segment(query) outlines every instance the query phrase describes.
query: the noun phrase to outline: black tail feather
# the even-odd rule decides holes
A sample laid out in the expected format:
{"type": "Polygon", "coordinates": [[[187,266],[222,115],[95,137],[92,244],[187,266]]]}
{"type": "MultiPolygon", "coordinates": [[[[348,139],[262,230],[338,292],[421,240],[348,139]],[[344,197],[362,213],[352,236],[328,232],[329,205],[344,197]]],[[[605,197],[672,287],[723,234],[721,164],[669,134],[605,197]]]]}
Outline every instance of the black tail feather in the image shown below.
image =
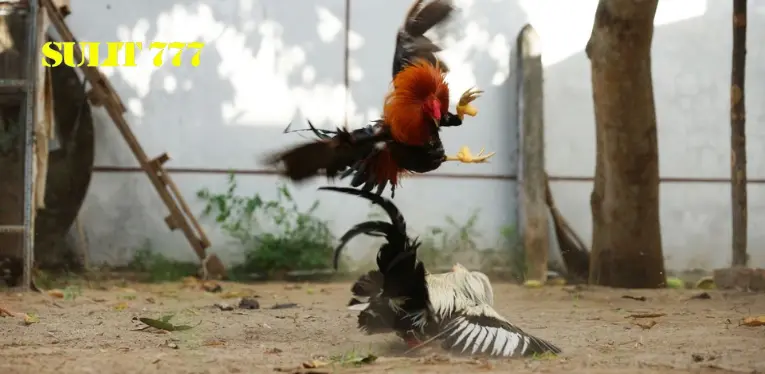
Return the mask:
{"type": "Polygon", "coordinates": [[[383,276],[381,272],[377,270],[372,270],[360,276],[358,280],[352,285],[351,290],[353,297],[349,302],[348,306],[354,305],[367,302],[372,298],[377,296],[381,293],[383,286],[383,276]]]}
{"type": "Polygon", "coordinates": [[[320,187],[319,190],[326,190],[339,192],[359,196],[369,200],[373,203],[380,206],[387,214],[390,218],[397,232],[396,233],[406,238],[406,223],[403,216],[392,201],[370,192],[347,187],[341,187],[327,186],[325,187],[320,187]]]}
{"type": "Polygon", "coordinates": [[[340,243],[336,246],[334,254],[333,263],[334,269],[338,270],[341,251],[350,240],[359,235],[364,234],[372,236],[377,236],[379,237],[384,236],[389,232],[393,230],[393,227],[390,223],[381,221],[366,221],[356,225],[347,231],[340,239],[340,243]]]}

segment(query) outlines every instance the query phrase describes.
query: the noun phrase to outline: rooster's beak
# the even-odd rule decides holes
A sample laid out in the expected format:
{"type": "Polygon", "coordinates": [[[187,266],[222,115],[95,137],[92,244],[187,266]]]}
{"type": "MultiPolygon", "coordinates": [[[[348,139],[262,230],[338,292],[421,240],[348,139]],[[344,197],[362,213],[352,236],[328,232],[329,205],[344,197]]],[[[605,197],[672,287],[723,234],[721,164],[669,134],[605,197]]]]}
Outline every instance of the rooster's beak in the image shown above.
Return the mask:
{"type": "Polygon", "coordinates": [[[432,117],[433,120],[436,127],[438,128],[440,124],[440,120],[439,120],[434,117],[432,117]]]}

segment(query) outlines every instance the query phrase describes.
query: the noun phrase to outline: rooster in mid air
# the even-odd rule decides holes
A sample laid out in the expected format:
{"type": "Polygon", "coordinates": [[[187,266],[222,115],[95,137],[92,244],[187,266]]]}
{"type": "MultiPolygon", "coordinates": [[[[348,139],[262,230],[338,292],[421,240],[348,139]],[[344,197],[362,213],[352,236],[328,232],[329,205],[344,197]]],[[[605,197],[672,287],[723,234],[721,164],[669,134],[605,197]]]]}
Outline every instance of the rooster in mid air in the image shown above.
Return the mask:
{"type": "Polygon", "coordinates": [[[382,118],[365,127],[352,131],[340,128],[336,131],[318,130],[309,122],[310,128],[321,140],[298,146],[270,157],[266,162],[273,165],[283,163],[282,173],[294,181],[301,181],[315,176],[323,171],[328,178],[335,178],[339,172],[341,179],[354,174],[351,185],[369,191],[375,188],[379,196],[389,183],[393,197],[401,174],[414,172],[423,173],[437,169],[444,161],[459,161],[465,163],[484,163],[495,153],[483,155],[483,150],[475,157],[467,147],[462,147],[456,156],[446,156],[439,134],[440,127],[460,126],[465,115],[476,116],[477,110],[470,104],[483,92],[471,89],[464,92],[456,107],[456,115],[449,112],[449,88],[445,80],[446,66],[434,53],[442,50],[423,34],[450,16],[454,9],[450,0],[433,0],[423,6],[423,0],[416,0],[408,12],[404,24],[398,33],[394,56],[392,89],[386,97],[382,118]]]}
{"type": "Polygon", "coordinates": [[[481,354],[498,357],[522,357],[548,353],[557,354],[562,351],[553,344],[529,334],[512,324],[493,309],[493,291],[487,276],[479,272],[470,271],[457,264],[451,271],[443,274],[429,274],[416,254],[420,242],[407,236],[405,219],[391,201],[370,192],[351,188],[323,187],[319,190],[328,190],[356,195],[365,198],[382,207],[393,222],[373,221],[365,222],[354,227],[355,234],[362,233],[384,236],[387,242],[379,249],[377,257],[378,269],[361,276],[352,288],[353,296],[348,309],[360,311],[358,318],[359,328],[369,334],[396,332],[401,337],[412,347],[417,346],[428,340],[441,339],[443,348],[455,353],[481,354]]]}

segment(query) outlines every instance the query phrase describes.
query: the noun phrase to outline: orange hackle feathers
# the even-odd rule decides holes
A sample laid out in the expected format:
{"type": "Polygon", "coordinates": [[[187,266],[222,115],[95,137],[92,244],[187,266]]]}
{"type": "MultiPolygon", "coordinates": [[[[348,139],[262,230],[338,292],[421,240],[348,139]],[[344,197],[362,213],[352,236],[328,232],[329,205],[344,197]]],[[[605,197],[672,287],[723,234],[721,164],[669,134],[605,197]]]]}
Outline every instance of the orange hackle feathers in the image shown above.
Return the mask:
{"type": "Polygon", "coordinates": [[[433,121],[423,110],[423,106],[427,100],[437,99],[441,104],[441,115],[446,114],[449,104],[449,91],[444,75],[439,66],[431,64],[427,61],[420,59],[407,66],[393,78],[393,90],[387,95],[382,116],[384,121],[389,128],[393,139],[399,142],[411,145],[425,145],[431,137],[431,128],[433,121]]]}
{"type": "Polygon", "coordinates": [[[376,182],[379,183],[389,182],[393,186],[397,186],[399,176],[402,172],[395,161],[391,152],[389,149],[382,149],[370,162],[372,170],[376,178],[376,182]]]}

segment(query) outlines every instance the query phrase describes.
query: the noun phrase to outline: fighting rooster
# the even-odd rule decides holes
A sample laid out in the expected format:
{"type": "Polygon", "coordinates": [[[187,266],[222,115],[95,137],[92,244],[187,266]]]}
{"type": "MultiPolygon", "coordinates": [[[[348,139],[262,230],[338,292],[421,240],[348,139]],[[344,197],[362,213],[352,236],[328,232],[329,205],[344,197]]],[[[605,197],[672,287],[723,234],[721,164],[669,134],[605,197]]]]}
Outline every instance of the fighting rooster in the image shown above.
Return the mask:
{"type": "Polygon", "coordinates": [[[344,128],[334,131],[318,130],[309,122],[310,128],[320,139],[269,157],[266,161],[270,165],[283,164],[282,174],[295,181],[301,181],[312,177],[323,171],[328,178],[334,178],[341,172],[340,180],[353,174],[351,185],[369,192],[375,188],[379,196],[389,183],[393,197],[401,175],[414,172],[423,173],[437,169],[444,161],[459,161],[465,163],[484,163],[495,153],[472,155],[468,147],[462,147],[456,156],[446,156],[439,134],[440,127],[460,126],[465,115],[476,116],[477,110],[471,104],[483,91],[468,89],[461,97],[456,107],[456,115],[449,112],[449,88],[445,80],[446,66],[434,53],[442,50],[423,34],[431,28],[447,19],[454,10],[450,0],[434,0],[425,5],[422,0],[416,0],[408,12],[404,24],[398,32],[394,56],[392,89],[385,99],[382,118],[365,127],[350,132],[344,128]]]}
{"type": "Polygon", "coordinates": [[[548,342],[528,334],[505,319],[492,308],[493,292],[486,276],[477,272],[471,272],[457,264],[450,273],[439,274],[429,274],[417,257],[416,252],[420,244],[416,239],[410,239],[406,233],[405,219],[391,201],[370,192],[351,188],[323,187],[319,190],[329,190],[356,195],[368,199],[385,210],[392,222],[374,221],[367,222],[355,232],[385,237],[387,242],[381,246],[377,256],[378,269],[361,276],[352,288],[353,297],[349,304],[351,310],[360,310],[358,321],[359,328],[369,334],[395,332],[411,346],[419,345],[421,341],[440,339],[444,349],[454,352],[504,357],[520,357],[546,353],[561,353],[559,348],[548,342]]]}

